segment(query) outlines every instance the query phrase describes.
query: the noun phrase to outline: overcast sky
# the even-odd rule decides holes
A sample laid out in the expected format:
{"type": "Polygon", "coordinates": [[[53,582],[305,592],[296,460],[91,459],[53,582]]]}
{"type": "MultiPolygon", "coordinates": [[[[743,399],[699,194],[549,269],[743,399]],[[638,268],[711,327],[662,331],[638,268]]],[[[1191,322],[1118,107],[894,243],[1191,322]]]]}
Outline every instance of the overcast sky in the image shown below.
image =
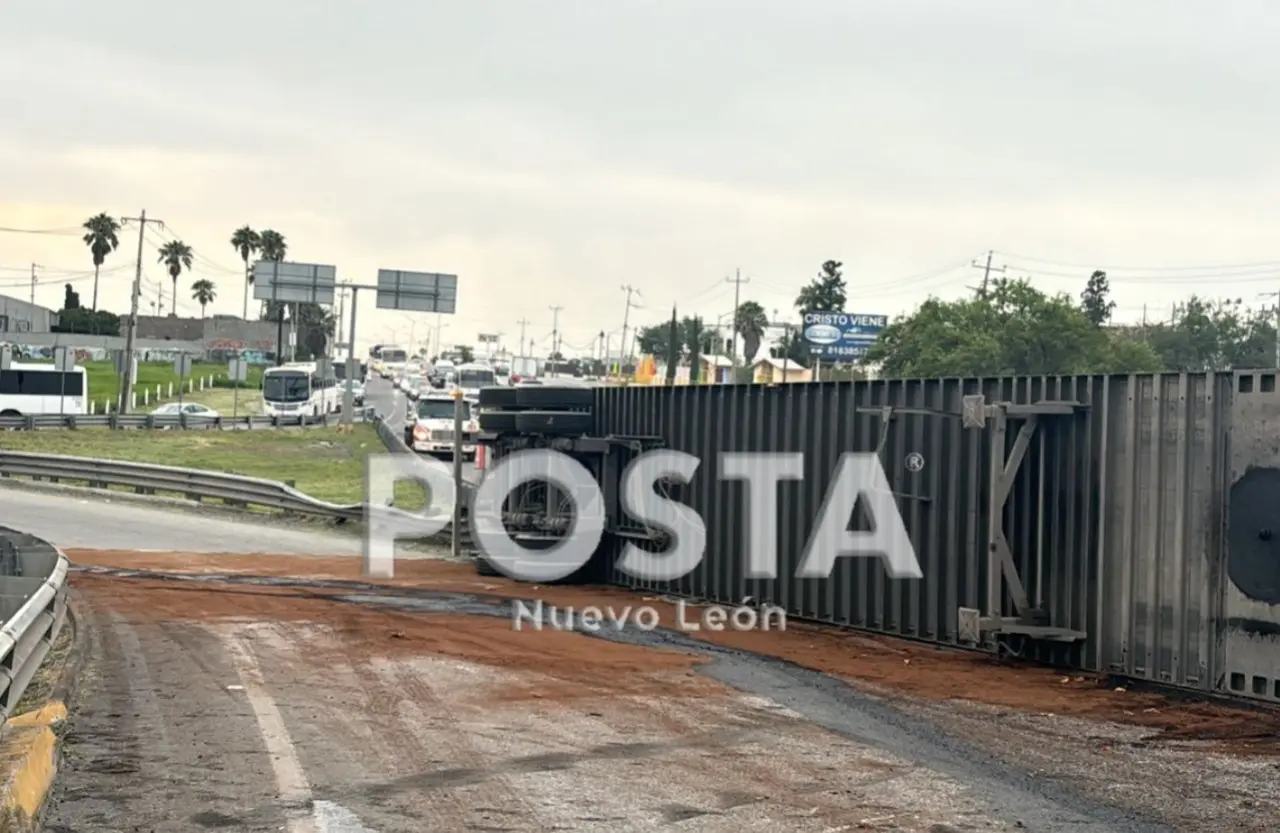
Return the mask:
{"type": "MultiPolygon", "coordinates": [[[[0,228],[65,229],[100,211],[130,216],[145,208],[199,253],[196,275],[218,283],[217,312],[239,313],[244,289],[229,233],[244,223],[283,231],[293,260],[336,264],[347,279],[371,282],[379,267],[457,273],[461,299],[444,339],[472,343],[477,332],[498,331],[512,344],[525,317],[530,338],[545,339],[557,304],[567,346],[622,327],[625,283],[641,288],[646,309],[632,312],[632,324],[659,321],[674,303],[712,319],[731,310],[734,269],[751,278],[743,294],[788,317],[797,290],[827,258],[845,262],[852,312],[899,314],[933,294],[954,298],[982,276],[969,262],[995,248],[995,265],[1075,295],[1092,267],[1110,268],[1123,318],[1167,316],[1170,303],[1197,290],[1256,300],[1260,292],[1280,290],[1280,202],[1279,6],[1251,0],[1212,5],[1198,0],[1059,3],[825,0],[472,0],[468,2],[228,0],[216,4],[45,0],[4,4],[0,23],[0,228]]],[[[90,260],[76,236],[0,233],[0,292],[28,297],[20,283],[32,260],[48,267],[37,299],[59,307],[63,269],[83,273],[90,260]]],[[[408,340],[411,315],[375,310],[371,298],[361,303],[360,342],[408,340]]],[[[103,278],[103,305],[124,311],[136,242],[131,235],[103,278]]],[[[147,243],[148,301],[165,277],[147,243]]],[[[199,313],[184,276],[178,310],[199,313]]],[[[415,336],[421,340],[435,316],[420,317],[415,336]]],[[[86,304],[92,281],[76,282],[86,304]]]]}

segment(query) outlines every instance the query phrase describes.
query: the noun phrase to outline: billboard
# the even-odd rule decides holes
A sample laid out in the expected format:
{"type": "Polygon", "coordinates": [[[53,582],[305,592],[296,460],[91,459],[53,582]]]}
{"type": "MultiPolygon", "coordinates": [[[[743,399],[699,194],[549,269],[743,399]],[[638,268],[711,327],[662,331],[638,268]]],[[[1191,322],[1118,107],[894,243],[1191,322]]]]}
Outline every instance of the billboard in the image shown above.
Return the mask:
{"type": "Polygon", "coordinates": [[[809,355],[814,359],[827,362],[853,362],[862,358],[883,329],[888,326],[888,315],[815,311],[805,313],[803,317],[802,339],[809,355]]]}
{"type": "Polygon", "coordinates": [[[376,306],[381,309],[389,309],[456,314],[458,276],[436,273],[425,273],[386,269],[379,269],[377,277],[376,306]]]}

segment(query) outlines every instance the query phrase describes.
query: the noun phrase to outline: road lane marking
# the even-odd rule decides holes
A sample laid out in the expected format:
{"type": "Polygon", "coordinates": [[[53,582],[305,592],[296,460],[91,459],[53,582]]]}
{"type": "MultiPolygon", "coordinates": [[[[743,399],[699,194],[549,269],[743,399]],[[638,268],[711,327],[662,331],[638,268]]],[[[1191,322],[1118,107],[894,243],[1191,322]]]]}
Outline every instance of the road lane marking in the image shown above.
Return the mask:
{"type": "Polygon", "coordinates": [[[245,695],[256,717],[277,783],[277,790],[288,818],[287,833],[377,833],[362,824],[356,815],[345,808],[328,801],[314,801],[309,783],[279,708],[270,693],[254,653],[243,637],[243,629],[219,631],[243,685],[245,695]]]}

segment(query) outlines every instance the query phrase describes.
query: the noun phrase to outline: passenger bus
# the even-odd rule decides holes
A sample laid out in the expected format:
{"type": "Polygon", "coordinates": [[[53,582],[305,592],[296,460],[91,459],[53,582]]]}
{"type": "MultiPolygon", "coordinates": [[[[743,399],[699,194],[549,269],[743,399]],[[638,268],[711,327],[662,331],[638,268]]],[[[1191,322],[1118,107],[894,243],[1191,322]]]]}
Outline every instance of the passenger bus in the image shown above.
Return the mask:
{"type": "Polygon", "coordinates": [[[87,413],[89,398],[87,375],[83,367],[77,366],[73,371],[61,372],[52,364],[23,363],[11,362],[10,367],[0,371],[0,416],[13,416],[55,414],[83,415],[87,413]]]}
{"type": "MultiPolygon", "coordinates": [[[[333,367],[336,379],[341,383],[345,382],[347,365],[346,360],[334,360],[333,367]]],[[[357,374],[354,380],[359,383],[363,383],[367,381],[368,367],[366,363],[357,361],[357,374]]]]}
{"type": "Polygon", "coordinates": [[[493,368],[486,364],[474,362],[458,365],[454,373],[454,385],[463,391],[464,398],[472,400],[477,399],[481,388],[494,386],[498,384],[497,377],[493,368]]]}
{"type": "Polygon", "coordinates": [[[396,378],[409,359],[408,353],[405,349],[394,346],[383,346],[380,352],[380,364],[384,373],[390,378],[396,378]]]}
{"type": "Polygon", "coordinates": [[[263,402],[265,415],[280,418],[316,419],[326,414],[339,412],[341,408],[341,394],[335,374],[331,372],[321,377],[315,363],[288,363],[278,367],[268,368],[263,375],[263,402]]]}

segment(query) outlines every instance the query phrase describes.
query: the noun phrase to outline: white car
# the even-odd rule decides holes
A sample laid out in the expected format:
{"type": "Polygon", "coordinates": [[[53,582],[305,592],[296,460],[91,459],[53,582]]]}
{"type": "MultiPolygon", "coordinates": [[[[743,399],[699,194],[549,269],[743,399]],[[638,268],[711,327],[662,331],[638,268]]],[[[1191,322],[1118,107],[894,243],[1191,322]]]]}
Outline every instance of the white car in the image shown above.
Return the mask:
{"type": "Polygon", "coordinates": [[[153,416],[174,416],[185,415],[189,418],[194,417],[209,419],[221,418],[219,412],[197,403],[169,403],[159,407],[152,411],[153,416]]]}
{"type": "MultiPolygon", "coordinates": [[[[405,443],[413,450],[419,453],[452,455],[454,449],[455,401],[452,396],[442,394],[437,391],[420,397],[417,401],[409,404],[409,424],[405,430],[405,443]]],[[[464,401],[462,452],[464,458],[474,458],[476,451],[476,439],[479,429],[472,404],[464,401]]]]}

